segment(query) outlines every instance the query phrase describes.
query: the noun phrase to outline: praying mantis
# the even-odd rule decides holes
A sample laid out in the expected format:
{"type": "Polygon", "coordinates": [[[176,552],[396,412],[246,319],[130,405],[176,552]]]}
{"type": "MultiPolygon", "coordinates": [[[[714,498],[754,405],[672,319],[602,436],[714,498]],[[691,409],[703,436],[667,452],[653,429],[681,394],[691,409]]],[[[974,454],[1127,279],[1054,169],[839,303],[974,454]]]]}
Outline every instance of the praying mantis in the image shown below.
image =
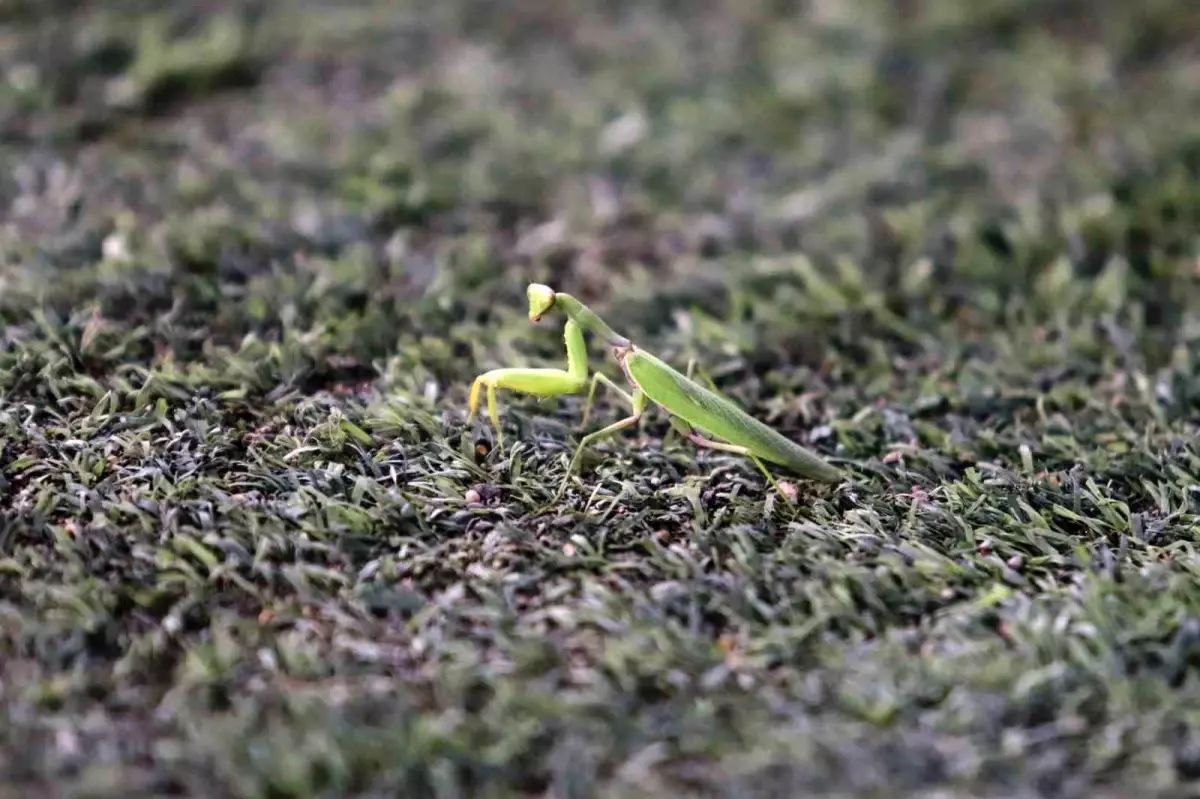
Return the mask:
{"type": "Polygon", "coordinates": [[[597,440],[637,425],[652,402],[667,414],[674,429],[698,446],[750,458],[775,490],[787,498],[763,461],[786,467],[802,477],[831,484],[843,478],[842,471],[740,409],[729,400],[704,387],[616,332],[592,310],[570,295],[537,283],[528,285],[529,319],[536,324],[553,309],[567,316],[564,333],[568,361],[566,370],[549,368],[496,368],[477,377],[471,387],[467,425],[476,417],[485,392],[489,417],[496,431],[498,447],[504,447],[497,400],[497,388],[543,397],[577,394],[589,389],[579,430],[585,429],[598,385],[603,384],[621,396],[631,407],[632,414],[581,438],[555,499],[563,495],[586,447],[597,440]],[[632,389],[629,393],[599,371],[590,378],[585,332],[602,339],[610,348],[632,389]],[[699,433],[702,429],[714,437],[709,439],[699,433]]]}

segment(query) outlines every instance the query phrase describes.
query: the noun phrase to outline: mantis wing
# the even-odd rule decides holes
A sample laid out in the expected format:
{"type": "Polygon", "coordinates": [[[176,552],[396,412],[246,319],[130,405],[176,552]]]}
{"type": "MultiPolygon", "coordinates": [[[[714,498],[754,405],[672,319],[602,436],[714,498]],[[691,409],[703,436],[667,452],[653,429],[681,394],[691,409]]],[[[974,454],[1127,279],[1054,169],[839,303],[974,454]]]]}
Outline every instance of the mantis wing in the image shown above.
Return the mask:
{"type": "Polygon", "coordinates": [[[844,476],[838,469],[758,420],[748,415],[728,400],[708,390],[649,353],[635,349],[625,358],[625,366],[629,376],[650,399],[669,413],[682,419],[690,424],[732,444],[745,447],[762,459],[784,466],[809,479],[835,483],[844,476]]]}

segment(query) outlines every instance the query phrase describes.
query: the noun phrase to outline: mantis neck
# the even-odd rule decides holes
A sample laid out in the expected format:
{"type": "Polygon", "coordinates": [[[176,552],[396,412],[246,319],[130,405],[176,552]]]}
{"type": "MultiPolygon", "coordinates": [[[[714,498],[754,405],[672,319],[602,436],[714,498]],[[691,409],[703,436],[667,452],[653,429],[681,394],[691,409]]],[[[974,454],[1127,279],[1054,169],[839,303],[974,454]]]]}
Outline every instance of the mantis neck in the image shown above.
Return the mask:
{"type": "Polygon", "coordinates": [[[555,294],[555,305],[571,320],[584,330],[602,339],[611,346],[618,347],[628,347],[630,343],[629,339],[619,335],[614,331],[596,314],[572,296],[560,292],[555,294]]]}

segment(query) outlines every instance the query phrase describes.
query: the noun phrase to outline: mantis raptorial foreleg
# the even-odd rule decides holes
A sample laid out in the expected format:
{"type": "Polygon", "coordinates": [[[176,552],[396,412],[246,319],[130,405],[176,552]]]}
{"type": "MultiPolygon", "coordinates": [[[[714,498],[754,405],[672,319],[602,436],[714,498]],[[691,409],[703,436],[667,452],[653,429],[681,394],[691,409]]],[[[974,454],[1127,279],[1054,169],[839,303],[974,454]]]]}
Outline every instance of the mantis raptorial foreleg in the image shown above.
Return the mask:
{"type": "Polygon", "coordinates": [[[564,330],[568,361],[568,370],[541,368],[502,368],[493,370],[477,377],[472,386],[469,401],[469,410],[466,422],[470,424],[478,412],[482,396],[486,392],[489,417],[496,431],[498,447],[503,448],[503,436],[499,415],[496,389],[507,389],[542,397],[551,397],[582,392],[587,385],[588,368],[586,345],[581,328],[574,321],[568,321],[564,330]]]}

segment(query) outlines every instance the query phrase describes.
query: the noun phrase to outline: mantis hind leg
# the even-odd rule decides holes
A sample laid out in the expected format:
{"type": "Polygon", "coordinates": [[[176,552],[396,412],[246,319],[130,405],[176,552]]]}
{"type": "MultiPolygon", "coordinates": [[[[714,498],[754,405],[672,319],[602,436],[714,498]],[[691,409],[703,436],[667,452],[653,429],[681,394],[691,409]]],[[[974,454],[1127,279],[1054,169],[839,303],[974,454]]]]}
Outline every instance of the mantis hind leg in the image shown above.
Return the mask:
{"type": "Polygon", "coordinates": [[[779,485],[760,457],[744,446],[729,444],[706,438],[697,433],[691,425],[674,417],[671,425],[696,445],[700,447],[736,454],[750,459],[762,473],[769,483],[781,496],[788,497],[787,493],[781,490],[779,485]]]}

